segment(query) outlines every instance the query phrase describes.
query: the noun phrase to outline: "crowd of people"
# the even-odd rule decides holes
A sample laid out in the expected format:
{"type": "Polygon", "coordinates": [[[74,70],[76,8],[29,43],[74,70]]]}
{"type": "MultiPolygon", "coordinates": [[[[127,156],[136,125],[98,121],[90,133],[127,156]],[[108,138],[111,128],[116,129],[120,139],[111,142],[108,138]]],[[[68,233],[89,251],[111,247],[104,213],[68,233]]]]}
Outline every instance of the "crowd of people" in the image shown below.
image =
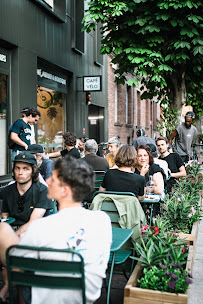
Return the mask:
{"type": "MultiPolygon", "coordinates": [[[[0,198],[3,202],[1,215],[8,214],[16,220],[10,225],[0,222],[0,260],[5,268],[5,251],[10,245],[19,244],[57,248],[73,248],[81,252],[84,258],[85,264],[86,292],[87,303],[93,303],[100,295],[102,283],[108,263],[112,238],[111,224],[107,215],[100,211],[93,212],[82,207],[82,203],[94,190],[94,172],[99,171],[106,172],[99,191],[108,191],[132,192],[140,202],[145,198],[146,186],[151,176],[154,186],[154,194],[158,194],[163,200],[165,194],[172,192],[177,179],[186,175],[185,162],[189,159],[191,152],[191,147],[197,133],[192,123],[194,116],[194,112],[187,112],[184,123],[175,129],[168,140],[161,136],[155,140],[146,136],[144,129],[137,130],[137,137],[131,144],[122,144],[119,137],[113,137],[108,140],[108,153],[105,158],[98,155],[98,143],[93,139],[76,138],[74,132],[65,132],[63,136],[65,148],[61,151],[45,154],[42,146],[36,143],[32,133],[32,127],[40,118],[40,112],[34,108],[26,108],[22,110],[23,116],[12,125],[10,131],[10,138],[14,144],[12,150],[13,172],[13,181],[8,186],[0,188],[0,198]],[[50,215],[54,201],[57,202],[58,210],[56,214],[50,215]],[[176,140],[173,153],[171,145],[173,137],[176,140]]],[[[56,296],[59,303],[65,303],[66,298],[72,299],[70,303],[81,303],[81,296],[80,292],[45,290],[40,291],[36,288],[32,289],[32,303],[54,303],[56,296]]],[[[0,303],[5,300],[8,289],[7,280],[5,276],[5,284],[0,293],[0,303]]],[[[26,252],[15,250],[12,254],[26,256],[26,252]]],[[[30,303],[31,292],[26,303],[30,303]]]]}

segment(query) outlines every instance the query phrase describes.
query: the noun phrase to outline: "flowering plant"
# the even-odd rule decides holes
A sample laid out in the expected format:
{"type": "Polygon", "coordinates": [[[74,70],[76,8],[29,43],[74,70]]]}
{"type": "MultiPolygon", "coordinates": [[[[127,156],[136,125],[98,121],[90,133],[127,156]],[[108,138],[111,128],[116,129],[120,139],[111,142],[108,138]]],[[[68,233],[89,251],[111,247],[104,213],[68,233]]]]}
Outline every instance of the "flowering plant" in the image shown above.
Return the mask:
{"type": "Polygon", "coordinates": [[[185,233],[190,233],[192,228],[193,223],[197,221],[200,221],[202,217],[201,212],[201,208],[198,204],[198,200],[195,194],[185,194],[181,192],[177,191],[176,191],[172,197],[166,196],[165,202],[162,206],[162,218],[168,227],[169,230],[180,231],[184,232],[185,233]]]}
{"type": "Polygon", "coordinates": [[[192,283],[192,276],[178,264],[171,263],[169,264],[162,264],[159,266],[152,266],[150,269],[146,268],[143,270],[144,276],[137,282],[139,283],[141,288],[145,288],[150,289],[163,291],[175,293],[184,293],[187,289],[189,284],[192,283]]]}
{"type": "Polygon", "coordinates": [[[173,263],[177,264],[184,265],[188,254],[187,253],[183,247],[185,244],[183,240],[178,240],[178,236],[174,234],[168,232],[166,224],[161,219],[157,219],[153,227],[146,226],[142,226],[141,233],[141,242],[135,244],[135,248],[137,255],[141,258],[135,257],[131,258],[141,261],[145,267],[149,268],[155,265],[158,266],[165,263],[173,263]]]}

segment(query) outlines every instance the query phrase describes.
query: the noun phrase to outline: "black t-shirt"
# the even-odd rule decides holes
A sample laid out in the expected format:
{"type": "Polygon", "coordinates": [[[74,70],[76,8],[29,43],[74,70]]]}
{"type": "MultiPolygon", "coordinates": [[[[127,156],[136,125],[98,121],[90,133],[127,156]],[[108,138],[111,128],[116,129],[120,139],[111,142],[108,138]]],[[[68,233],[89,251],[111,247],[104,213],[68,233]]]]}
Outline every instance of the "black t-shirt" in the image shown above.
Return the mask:
{"type": "Polygon", "coordinates": [[[62,156],[63,157],[68,156],[66,155],[71,156],[77,159],[80,158],[80,154],[77,148],[73,147],[75,148],[73,148],[69,151],[66,149],[65,149],[61,151],[60,152],[62,156]]]}
{"type": "MultiPolygon", "coordinates": [[[[163,173],[162,174],[164,178],[164,174],[163,169],[160,168],[160,166],[153,163],[153,164],[150,165],[149,170],[145,175],[144,177],[145,179],[145,185],[149,180],[149,176],[151,175],[152,177],[155,173],[159,172],[163,173]]],[[[135,173],[140,175],[140,171],[136,168],[135,169],[135,173]]]]}
{"type": "MultiPolygon", "coordinates": [[[[30,144],[31,133],[31,129],[30,125],[26,124],[22,119],[17,119],[19,120],[15,121],[11,129],[11,132],[18,134],[19,138],[29,146],[30,144]]],[[[15,144],[13,151],[18,151],[16,150],[23,151],[26,149],[24,147],[17,144],[15,144]]]]}
{"type": "MultiPolygon", "coordinates": [[[[169,155],[163,158],[161,158],[161,159],[166,161],[168,164],[168,166],[172,173],[176,173],[179,172],[179,168],[184,165],[184,164],[179,154],[175,153],[170,153],[169,155]]],[[[176,178],[172,177],[171,177],[167,183],[170,185],[171,188],[176,182],[176,178]]]]}
{"type": "Polygon", "coordinates": [[[33,183],[29,189],[21,197],[17,189],[17,182],[7,186],[1,189],[1,197],[3,200],[2,212],[9,212],[9,217],[13,217],[17,220],[11,225],[16,226],[20,226],[28,222],[30,218],[32,211],[36,208],[52,209],[53,207],[52,201],[47,198],[47,187],[39,182],[33,183]]]}
{"type": "Polygon", "coordinates": [[[144,194],[144,190],[145,182],[144,177],[137,175],[139,174],[126,172],[116,169],[109,169],[106,173],[104,177],[104,179],[101,186],[107,190],[108,191],[130,192],[134,193],[137,196],[143,196],[144,194]]]}

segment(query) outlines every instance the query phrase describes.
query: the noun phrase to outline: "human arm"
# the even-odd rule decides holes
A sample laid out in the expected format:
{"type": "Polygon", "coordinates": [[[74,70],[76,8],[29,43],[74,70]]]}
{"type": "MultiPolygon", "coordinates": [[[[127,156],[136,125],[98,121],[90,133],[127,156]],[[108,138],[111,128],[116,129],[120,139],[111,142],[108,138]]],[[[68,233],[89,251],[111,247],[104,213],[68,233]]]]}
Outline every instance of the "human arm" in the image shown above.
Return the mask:
{"type": "Polygon", "coordinates": [[[164,183],[163,176],[161,172],[158,172],[154,173],[152,178],[155,185],[155,188],[154,193],[157,194],[162,194],[164,190],[164,183]]]}
{"type": "Polygon", "coordinates": [[[169,145],[173,144],[172,143],[172,141],[178,134],[177,130],[175,129],[171,134],[169,138],[169,145]]]}
{"type": "Polygon", "coordinates": [[[144,177],[146,175],[149,170],[150,166],[146,164],[146,165],[143,166],[140,171],[140,175],[144,177]]]}
{"type": "Polygon", "coordinates": [[[10,137],[12,141],[21,146],[25,148],[26,151],[28,149],[28,145],[20,139],[17,133],[13,132],[12,131],[10,137]]]}
{"type": "Polygon", "coordinates": [[[171,177],[176,178],[178,178],[186,176],[186,172],[185,167],[183,164],[179,169],[179,172],[173,173],[171,171],[171,177]]]}
{"type": "Polygon", "coordinates": [[[61,156],[61,155],[60,151],[55,152],[49,153],[46,155],[50,158],[57,157],[61,156]]]}
{"type": "Polygon", "coordinates": [[[42,208],[34,208],[33,212],[32,213],[28,222],[20,227],[16,232],[19,237],[21,237],[23,233],[27,230],[31,222],[35,220],[43,217],[46,211],[46,209],[42,208]]]}
{"type": "Polygon", "coordinates": [[[106,191],[106,188],[104,188],[101,186],[100,185],[99,191],[106,191]]]}

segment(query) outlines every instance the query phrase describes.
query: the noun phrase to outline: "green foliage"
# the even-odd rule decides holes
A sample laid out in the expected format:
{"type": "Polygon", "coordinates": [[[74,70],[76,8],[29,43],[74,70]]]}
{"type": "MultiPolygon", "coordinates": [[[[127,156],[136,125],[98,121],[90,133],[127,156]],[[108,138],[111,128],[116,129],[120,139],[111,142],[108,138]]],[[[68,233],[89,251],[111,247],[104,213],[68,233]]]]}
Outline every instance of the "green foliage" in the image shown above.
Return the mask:
{"type": "Polygon", "coordinates": [[[178,265],[172,264],[166,264],[158,266],[160,267],[154,266],[153,266],[149,269],[145,268],[144,271],[144,276],[139,280],[137,281],[140,283],[140,287],[143,288],[156,290],[175,293],[185,293],[188,287],[189,283],[192,283],[191,276],[191,275],[187,273],[187,271],[183,269],[178,265]]]}
{"type": "Polygon", "coordinates": [[[164,137],[169,138],[170,134],[174,131],[175,126],[177,126],[180,122],[178,119],[178,113],[179,113],[178,109],[171,108],[169,104],[167,104],[162,107],[161,120],[157,122],[157,129],[159,132],[161,136],[166,136],[164,137]]]}
{"type": "Polygon", "coordinates": [[[90,0],[89,7],[84,18],[84,30],[90,32],[98,22],[102,24],[101,31],[103,38],[101,42],[101,54],[111,54],[114,56],[113,63],[118,64],[119,68],[115,72],[119,77],[116,79],[122,83],[126,80],[125,73],[131,73],[136,80],[134,81],[130,80],[129,85],[135,86],[139,80],[143,85],[143,90],[144,94],[141,98],[152,98],[156,95],[159,100],[168,100],[174,102],[177,98],[177,92],[186,87],[188,95],[187,102],[191,103],[195,102],[196,112],[200,113],[203,82],[202,76],[203,56],[202,23],[203,19],[201,14],[203,3],[201,0],[194,1],[184,0],[127,0],[123,1],[101,0],[90,0]]]}
{"type": "Polygon", "coordinates": [[[135,245],[135,249],[137,253],[142,258],[132,257],[133,259],[141,261],[144,266],[148,268],[152,267],[153,265],[157,266],[164,263],[174,263],[182,265],[185,264],[185,260],[188,254],[182,251],[182,247],[184,243],[182,240],[178,240],[178,237],[174,234],[169,232],[167,225],[161,220],[157,220],[154,227],[150,227],[147,225],[142,227],[142,231],[141,244],[137,243],[135,245]]]}

